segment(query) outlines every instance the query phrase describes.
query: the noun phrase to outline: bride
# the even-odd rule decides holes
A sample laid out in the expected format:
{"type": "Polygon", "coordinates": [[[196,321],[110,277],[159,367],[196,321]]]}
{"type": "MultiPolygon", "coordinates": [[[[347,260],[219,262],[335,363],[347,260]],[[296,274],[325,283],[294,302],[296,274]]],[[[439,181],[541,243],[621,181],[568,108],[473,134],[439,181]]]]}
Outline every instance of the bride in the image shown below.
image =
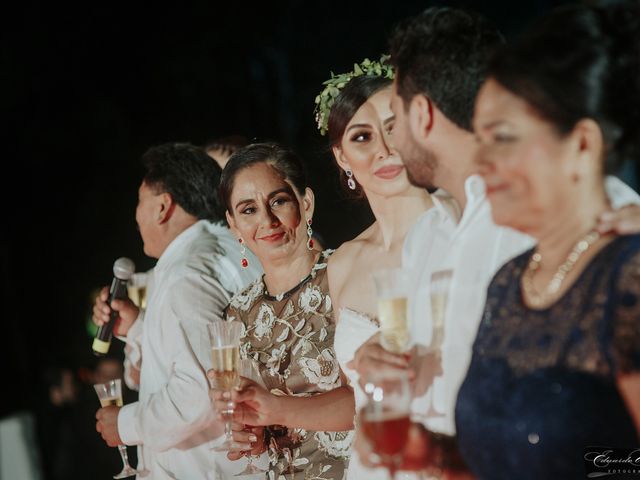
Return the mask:
{"type": "MultiPolygon", "coordinates": [[[[334,346],[338,360],[354,391],[357,411],[365,404],[366,396],[358,384],[357,372],[348,365],[357,349],[377,331],[377,300],[371,274],[377,270],[400,266],[404,239],[411,227],[421,215],[427,214],[438,201],[425,190],[411,185],[402,162],[393,146],[392,137],[394,118],[390,109],[391,87],[393,72],[384,62],[384,56],[379,63],[366,60],[351,73],[334,76],[325,83],[326,88],[316,99],[316,116],[321,133],[327,132],[334,156],[344,182],[354,196],[366,199],[375,217],[375,222],[355,238],[341,245],[331,257],[328,264],[329,287],[337,322],[334,346]],[[337,96],[331,86],[340,89],[337,96]]],[[[347,475],[347,479],[388,479],[388,474],[382,469],[372,470],[364,466],[354,450],[347,475]]],[[[389,352],[387,361],[406,369],[406,360],[389,352]]]]}

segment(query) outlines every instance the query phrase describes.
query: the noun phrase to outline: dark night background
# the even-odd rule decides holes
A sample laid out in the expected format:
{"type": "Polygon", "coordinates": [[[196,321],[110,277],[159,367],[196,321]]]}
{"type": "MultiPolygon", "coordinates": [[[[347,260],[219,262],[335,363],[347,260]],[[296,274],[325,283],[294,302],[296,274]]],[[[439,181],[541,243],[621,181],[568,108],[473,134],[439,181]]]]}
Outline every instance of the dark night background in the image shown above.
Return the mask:
{"type": "Polygon", "coordinates": [[[155,263],[144,256],[133,218],[140,176],[139,157],[149,146],[166,141],[186,141],[198,144],[222,135],[239,134],[260,140],[277,140],[291,145],[306,159],[311,183],[319,202],[314,225],[332,248],[357,234],[371,219],[365,205],[347,202],[340,193],[336,171],[329,156],[326,141],[316,130],[313,115],[314,99],[330,72],[350,71],[354,62],[386,52],[386,38],[396,21],[434,4],[470,7],[489,16],[510,39],[529,21],[560,1],[534,1],[434,2],[424,1],[305,2],[296,0],[254,3],[201,1],[183,2],[164,8],[112,2],[78,6],[26,0],[3,17],[0,78],[0,95],[7,139],[3,164],[3,233],[0,237],[0,259],[3,293],[2,365],[12,393],[3,395],[0,417],[34,406],[37,397],[39,373],[45,365],[65,365],[75,369],[94,365],[86,325],[93,290],[111,281],[113,260],[121,256],[130,256],[141,271],[155,263]]]}

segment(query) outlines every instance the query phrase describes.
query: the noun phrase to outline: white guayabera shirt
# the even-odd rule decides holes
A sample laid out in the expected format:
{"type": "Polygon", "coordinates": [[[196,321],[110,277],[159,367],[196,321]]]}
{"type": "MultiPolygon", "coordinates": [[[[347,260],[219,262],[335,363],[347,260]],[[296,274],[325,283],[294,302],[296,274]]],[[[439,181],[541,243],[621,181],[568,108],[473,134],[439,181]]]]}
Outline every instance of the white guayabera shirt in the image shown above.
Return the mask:
{"type": "MultiPolygon", "coordinates": [[[[149,470],[148,480],[167,479],[199,479],[216,478],[214,461],[225,454],[216,455],[210,449],[213,443],[222,433],[223,426],[216,419],[208,393],[209,387],[206,371],[212,367],[207,324],[220,319],[233,294],[258,277],[262,270],[255,257],[249,258],[249,268],[243,270],[237,241],[226,227],[201,220],[180,234],[168,247],[158,261],[149,280],[147,306],[133,325],[126,338],[128,362],[141,367],[138,401],[122,407],[118,417],[118,432],[126,445],[138,445],[139,463],[149,470]]],[[[243,465],[235,465],[233,471],[239,471],[243,465]]]]}
{"type": "MultiPolygon", "coordinates": [[[[442,375],[435,378],[431,388],[423,395],[415,399],[412,406],[413,413],[431,430],[455,436],[454,414],[457,394],[466,374],[471,358],[472,348],[485,304],[487,287],[498,269],[509,260],[534,246],[534,239],[513,229],[497,226],[492,220],[490,206],[481,177],[475,175],[468,178],[465,183],[467,205],[461,217],[456,209],[451,207],[451,199],[447,202],[445,193],[438,191],[435,196],[441,199],[435,211],[425,213],[414,226],[405,239],[403,255],[403,266],[412,272],[416,288],[411,304],[412,337],[415,343],[428,346],[431,339],[431,310],[429,292],[431,274],[435,271],[449,269],[453,271],[444,321],[445,331],[442,349],[442,375]],[[431,413],[430,404],[438,414],[426,416],[427,412],[431,413]]],[[[632,189],[618,179],[610,176],[605,179],[605,189],[613,209],[629,204],[640,204],[640,196],[632,189]]]]}

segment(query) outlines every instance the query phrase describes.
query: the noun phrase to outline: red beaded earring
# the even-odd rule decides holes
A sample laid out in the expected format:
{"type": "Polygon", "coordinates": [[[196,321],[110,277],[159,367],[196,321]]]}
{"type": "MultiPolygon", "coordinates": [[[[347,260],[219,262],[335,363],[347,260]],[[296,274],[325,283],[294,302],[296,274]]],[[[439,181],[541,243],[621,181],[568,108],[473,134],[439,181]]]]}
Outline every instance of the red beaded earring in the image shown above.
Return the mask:
{"type": "Polygon", "coordinates": [[[246,246],[245,248],[244,242],[242,238],[239,238],[238,240],[241,246],[240,254],[242,255],[241,264],[243,268],[247,268],[248,266],[248,261],[246,257],[246,246]]]}
{"type": "Polygon", "coordinates": [[[308,237],[307,246],[308,250],[313,250],[314,245],[314,241],[312,237],[313,232],[311,226],[312,222],[311,218],[307,220],[307,233],[308,237]]]}

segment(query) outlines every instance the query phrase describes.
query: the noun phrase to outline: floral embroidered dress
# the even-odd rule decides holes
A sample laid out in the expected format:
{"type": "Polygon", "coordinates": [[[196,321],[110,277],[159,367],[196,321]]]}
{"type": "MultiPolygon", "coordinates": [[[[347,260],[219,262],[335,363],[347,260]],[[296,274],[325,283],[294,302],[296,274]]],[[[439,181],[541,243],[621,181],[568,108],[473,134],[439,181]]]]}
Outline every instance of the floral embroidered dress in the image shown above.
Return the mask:
{"type": "MultiPolygon", "coordinates": [[[[331,251],[323,251],[309,275],[290,291],[275,297],[268,295],[263,279],[258,279],[233,298],[227,309],[227,320],[240,320],[245,326],[241,342],[241,358],[252,358],[257,362],[261,376],[268,390],[275,395],[310,396],[329,391],[341,386],[340,369],[333,349],[335,325],[326,272],[326,261],[331,251]]],[[[274,425],[264,429],[269,450],[270,470],[267,475],[270,480],[287,479],[342,480],[348,464],[353,431],[337,432],[311,431],[274,425]]]]}

